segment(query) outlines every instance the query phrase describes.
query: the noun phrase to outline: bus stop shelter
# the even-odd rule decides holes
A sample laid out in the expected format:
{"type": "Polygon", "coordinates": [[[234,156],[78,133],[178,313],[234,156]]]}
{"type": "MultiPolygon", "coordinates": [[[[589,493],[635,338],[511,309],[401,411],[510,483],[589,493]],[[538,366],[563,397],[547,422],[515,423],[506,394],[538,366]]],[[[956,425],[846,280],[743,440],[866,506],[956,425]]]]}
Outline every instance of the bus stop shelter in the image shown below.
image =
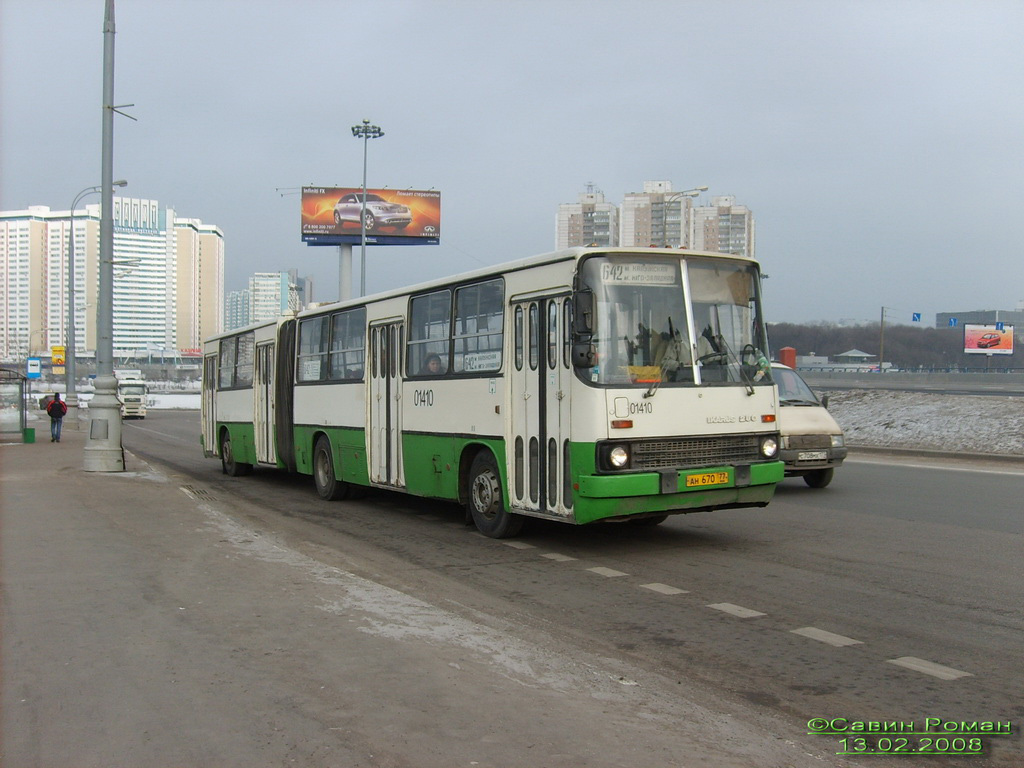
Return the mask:
{"type": "Polygon", "coordinates": [[[35,432],[34,428],[27,427],[27,409],[26,404],[27,378],[18,371],[0,368],[0,442],[35,442],[35,432]]]}

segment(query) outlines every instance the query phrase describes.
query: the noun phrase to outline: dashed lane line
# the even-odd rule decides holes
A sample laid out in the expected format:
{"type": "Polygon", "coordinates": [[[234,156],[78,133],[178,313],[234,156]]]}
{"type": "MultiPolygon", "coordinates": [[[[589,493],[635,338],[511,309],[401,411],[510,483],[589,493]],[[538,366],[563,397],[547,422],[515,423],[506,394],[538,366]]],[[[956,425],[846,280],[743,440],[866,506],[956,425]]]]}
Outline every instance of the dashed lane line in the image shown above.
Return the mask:
{"type": "Polygon", "coordinates": [[[688,594],[688,591],[660,583],[641,584],[640,587],[662,594],[667,595],[688,594]]]}
{"type": "Polygon", "coordinates": [[[627,576],[627,573],[604,567],[594,567],[586,569],[589,571],[599,575],[611,578],[627,576]]]}
{"type": "Polygon", "coordinates": [[[577,558],[562,554],[553,552],[543,554],[540,556],[548,559],[559,562],[563,562],[576,561],[577,558]]]}
{"type": "Polygon", "coordinates": [[[889,663],[926,674],[945,680],[953,680],[968,676],[974,676],[970,673],[958,670],[932,662],[914,657],[905,656],[894,659],[886,660],[889,663]]]}
{"type": "Polygon", "coordinates": [[[707,607],[727,613],[740,618],[753,618],[768,615],[762,612],[729,603],[708,604],[707,607]]]}
{"type": "Polygon", "coordinates": [[[806,627],[790,631],[793,633],[828,644],[837,647],[843,647],[858,644],[863,644],[862,641],[857,640],[813,627],[806,627]]]}

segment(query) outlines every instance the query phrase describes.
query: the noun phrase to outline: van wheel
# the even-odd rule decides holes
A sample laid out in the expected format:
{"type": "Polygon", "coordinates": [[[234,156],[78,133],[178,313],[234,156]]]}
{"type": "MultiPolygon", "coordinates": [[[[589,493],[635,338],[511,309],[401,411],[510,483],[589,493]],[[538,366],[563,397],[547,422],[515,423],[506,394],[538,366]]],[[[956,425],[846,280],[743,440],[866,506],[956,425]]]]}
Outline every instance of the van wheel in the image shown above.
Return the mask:
{"type": "Polygon", "coordinates": [[[224,430],[221,441],[221,448],[220,452],[221,456],[223,473],[232,477],[236,477],[249,474],[252,470],[252,464],[236,461],[234,455],[229,432],[224,430]]]}
{"type": "Polygon", "coordinates": [[[804,482],[811,488],[824,488],[829,485],[833,477],[834,472],[834,468],[823,469],[811,471],[803,475],[804,482]]]}
{"type": "Polygon", "coordinates": [[[318,440],[314,448],[313,469],[314,479],[318,495],[325,500],[334,501],[346,498],[349,494],[350,487],[348,483],[337,479],[335,474],[332,453],[329,439],[322,435],[318,440]]]}
{"type": "Polygon", "coordinates": [[[505,509],[499,471],[496,463],[490,452],[482,451],[473,460],[470,471],[468,493],[467,508],[478,530],[485,535],[492,538],[507,538],[516,536],[520,531],[524,521],[522,517],[511,513],[505,509]]]}

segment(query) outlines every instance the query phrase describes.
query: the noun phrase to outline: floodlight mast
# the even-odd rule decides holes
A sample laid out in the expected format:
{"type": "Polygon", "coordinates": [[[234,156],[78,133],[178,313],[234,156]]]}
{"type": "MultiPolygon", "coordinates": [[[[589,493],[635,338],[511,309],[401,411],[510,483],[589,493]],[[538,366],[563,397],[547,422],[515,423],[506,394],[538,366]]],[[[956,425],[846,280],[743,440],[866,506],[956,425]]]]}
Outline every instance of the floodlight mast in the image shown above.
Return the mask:
{"type": "Polygon", "coordinates": [[[361,219],[361,259],[360,296],[366,296],[366,208],[367,186],[367,147],[369,138],[380,138],[385,134],[379,126],[371,125],[369,120],[364,119],[361,125],[352,126],[353,137],[362,138],[364,143],[361,219]]]}

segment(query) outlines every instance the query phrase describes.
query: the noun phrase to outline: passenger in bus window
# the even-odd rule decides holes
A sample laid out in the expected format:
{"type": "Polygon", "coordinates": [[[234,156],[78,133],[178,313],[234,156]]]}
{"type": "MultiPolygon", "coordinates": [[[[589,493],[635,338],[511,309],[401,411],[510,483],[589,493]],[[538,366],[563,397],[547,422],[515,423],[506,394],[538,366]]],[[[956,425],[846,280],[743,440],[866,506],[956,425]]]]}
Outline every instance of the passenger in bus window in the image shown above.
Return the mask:
{"type": "Polygon", "coordinates": [[[428,355],[420,372],[420,375],[440,375],[446,372],[444,363],[438,354],[433,353],[428,355]]]}

